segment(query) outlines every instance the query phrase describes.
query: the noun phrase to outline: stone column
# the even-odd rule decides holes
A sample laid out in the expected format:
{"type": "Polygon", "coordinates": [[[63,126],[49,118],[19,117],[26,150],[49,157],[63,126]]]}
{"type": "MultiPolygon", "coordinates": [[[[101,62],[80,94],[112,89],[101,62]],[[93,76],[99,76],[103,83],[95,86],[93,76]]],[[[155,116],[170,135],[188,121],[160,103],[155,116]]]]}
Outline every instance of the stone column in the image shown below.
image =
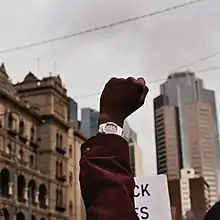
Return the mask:
{"type": "Polygon", "coordinates": [[[13,185],[14,185],[12,181],[11,183],[10,181],[9,186],[8,194],[11,196],[13,195],[13,185]]]}
{"type": "Polygon", "coordinates": [[[34,197],[35,201],[35,202],[38,208],[39,202],[39,191],[36,191],[35,198],[34,197]]]}
{"type": "Polygon", "coordinates": [[[24,197],[26,203],[28,200],[28,188],[25,188],[24,191],[24,197]]]}

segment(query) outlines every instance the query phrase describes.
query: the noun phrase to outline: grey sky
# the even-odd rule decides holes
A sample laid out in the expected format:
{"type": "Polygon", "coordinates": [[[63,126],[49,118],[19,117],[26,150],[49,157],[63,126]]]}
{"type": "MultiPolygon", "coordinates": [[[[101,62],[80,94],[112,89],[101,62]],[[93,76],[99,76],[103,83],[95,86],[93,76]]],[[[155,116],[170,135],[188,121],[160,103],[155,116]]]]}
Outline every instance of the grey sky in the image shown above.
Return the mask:
{"type": "MultiPolygon", "coordinates": [[[[61,75],[71,97],[78,97],[93,93],[100,92],[103,85],[111,76],[144,76],[149,81],[166,77],[169,72],[184,64],[220,50],[220,30],[219,26],[220,20],[220,0],[208,0],[192,6],[127,24],[50,44],[25,50],[0,55],[0,61],[4,61],[8,72],[15,82],[22,80],[26,73],[30,70],[42,77],[53,71],[54,62],[56,62],[56,73],[61,75]],[[37,57],[40,57],[40,70],[37,74],[37,57]]],[[[0,24],[1,28],[0,43],[0,50],[64,35],[113,22],[131,17],[140,15],[185,2],[181,0],[98,0],[64,0],[38,0],[34,1],[26,0],[14,1],[10,0],[6,1],[0,0],[1,5],[0,24]]],[[[130,118],[130,123],[138,133],[140,145],[143,151],[145,174],[155,173],[155,153],[152,100],[159,92],[159,83],[149,84],[150,90],[146,105],[130,118]]],[[[200,75],[204,78],[206,87],[216,90],[217,105],[220,105],[219,71],[209,71],[200,75]]],[[[220,66],[220,55],[191,67],[192,71],[215,66],[220,66]]],[[[85,98],[76,98],[81,107],[88,106],[98,109],[98,95],[85,98]]]]}

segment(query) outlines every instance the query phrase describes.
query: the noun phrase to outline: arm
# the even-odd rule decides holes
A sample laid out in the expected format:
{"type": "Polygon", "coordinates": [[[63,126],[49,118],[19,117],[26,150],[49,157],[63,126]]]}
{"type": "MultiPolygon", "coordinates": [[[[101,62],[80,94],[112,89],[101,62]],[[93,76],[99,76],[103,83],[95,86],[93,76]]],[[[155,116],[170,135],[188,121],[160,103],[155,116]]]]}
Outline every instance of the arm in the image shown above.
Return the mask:
{"type": "Polygon", "coordinates": [[[205,220],[219,220],[220,218],[220,201],[216,203],[207,213],[204,219],[205,220]]]}
{"type": "Polygon", "coordinates": [[[80,163],[80,181],[82,194],[86,209],[88,220],[138,220],[134,207],[134,201],[133,197],[134,183],[129,163],[129,150],[127,142],[123,138],[116,135],[110,135],[100,134],[86,141],[81,147],[82,153],[82,157],[80,163]]]}
{"type": "MultiPolygon", "coordinates": [[[[129,148],[127,142],[121,137],[114,134],[114,129],[108,131],[112,134],[100,134],[90,139],[83,144],[81,148],[82,152],[82,157],[80,163],[80,178],[81,190],[85,205],[88,220],[139,220],[135,212],[133,191],[135,185],[129,163],[129,148]]],[[[148,92],[145,81],[142,77],[137,79],[130,77],[127,79],[122,79],[112,78],[108,81],[103,90],[100,99],[100,112],[99,123],[113,122],[117,126],[123,127],[124,120],[144,104],[145,98],[148,92]]],[[[107,131],[101,131],[105,133],[107,131]]]]}

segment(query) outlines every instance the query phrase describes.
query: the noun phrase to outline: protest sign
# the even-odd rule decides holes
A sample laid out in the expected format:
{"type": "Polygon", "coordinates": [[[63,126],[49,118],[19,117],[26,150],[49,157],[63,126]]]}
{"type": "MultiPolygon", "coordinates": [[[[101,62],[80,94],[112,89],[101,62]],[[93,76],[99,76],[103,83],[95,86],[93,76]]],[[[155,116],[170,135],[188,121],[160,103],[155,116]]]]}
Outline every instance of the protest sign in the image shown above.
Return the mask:
{"type": "Polygon", "coordinates": [[[167,179],[165,175],[160,175],[156,176],[147,178],[135,178],[136,185],[135,188],[134,192],[135,200],[135,207],[136,213],[137,213],[140,220],[148,219],[149,220],[172,220],[171,215],[170,201],[169,199],[168,188],[167,179]]]}

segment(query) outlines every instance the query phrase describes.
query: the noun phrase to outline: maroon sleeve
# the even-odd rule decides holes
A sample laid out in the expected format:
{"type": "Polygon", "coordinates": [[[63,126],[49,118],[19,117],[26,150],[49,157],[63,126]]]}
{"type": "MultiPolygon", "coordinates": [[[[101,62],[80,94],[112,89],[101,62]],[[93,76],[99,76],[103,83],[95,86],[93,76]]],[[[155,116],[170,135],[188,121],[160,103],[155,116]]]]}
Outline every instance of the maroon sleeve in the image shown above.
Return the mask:
{"type": "Polygon", "coordinates": [[[84,201],[88,220],[139,220],[135,211],[133,195],[134,185],[134,181],[129,163],[129,150],[127,142],[122,137],[115,135],[110,135],[100,134],[94,137],[93,137],[84,143],[81,148],[82,156],[80,163],[80,181],[82,194],[84,201]]]}

